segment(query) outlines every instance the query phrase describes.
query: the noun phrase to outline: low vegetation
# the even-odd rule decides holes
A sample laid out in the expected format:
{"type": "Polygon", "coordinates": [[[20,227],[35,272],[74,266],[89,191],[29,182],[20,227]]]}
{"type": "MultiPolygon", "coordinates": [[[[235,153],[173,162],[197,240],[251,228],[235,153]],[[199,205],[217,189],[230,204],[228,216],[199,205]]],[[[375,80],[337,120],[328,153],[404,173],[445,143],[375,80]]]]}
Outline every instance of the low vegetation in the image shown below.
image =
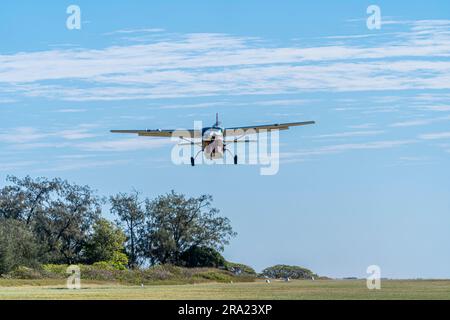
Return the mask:
{"type": "MultiPolygon", "coordinates": [[[[211,268],[189,268],[167,265],[159,265],[143,269],[128,269],[120,270],[101,264],[95,264],[93,265],[79,265],[80,269],[81,280],[86,281],[103,282],[130,285],[182,284],[210,282],[228,283],[233,282],[250,282],[255,280],[255,277],[250,275],[238,275],[226,270],[211,268]]],[[[11,280],[60,280],[59,283],[64,284],[68,276],[66,272],[68,265],[59,265],[50,264],[43,265],[38,269],[24,267],[20,267],[15,270],[3,275],[2,278],[9,281],[10,285],[20,283],[11,280]]],[[[0,280],[0,287],[2,283],[0,280]]]]}

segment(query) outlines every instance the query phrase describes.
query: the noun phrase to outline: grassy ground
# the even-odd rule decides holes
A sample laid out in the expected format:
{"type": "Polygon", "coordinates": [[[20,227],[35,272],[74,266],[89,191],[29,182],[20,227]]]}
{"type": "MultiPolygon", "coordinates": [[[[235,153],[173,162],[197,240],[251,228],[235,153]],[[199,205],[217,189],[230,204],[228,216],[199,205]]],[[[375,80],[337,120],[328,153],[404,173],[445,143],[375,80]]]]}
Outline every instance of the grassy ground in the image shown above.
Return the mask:
{"type": "Polygon", "coordinates": [[[270,284],[260,281],[245,283],[214,283],[179,285],[128,286],[99,282],[82,282],[82,290],[67,290],[62,280],[14,280],[0,279],[0,299],[182,299],[317,299],[450,299],[450,280],[383,280],[381,290],[368,290],[363,280],[336,280],[294,281],[288,282],[274,281],[270,284]]]}

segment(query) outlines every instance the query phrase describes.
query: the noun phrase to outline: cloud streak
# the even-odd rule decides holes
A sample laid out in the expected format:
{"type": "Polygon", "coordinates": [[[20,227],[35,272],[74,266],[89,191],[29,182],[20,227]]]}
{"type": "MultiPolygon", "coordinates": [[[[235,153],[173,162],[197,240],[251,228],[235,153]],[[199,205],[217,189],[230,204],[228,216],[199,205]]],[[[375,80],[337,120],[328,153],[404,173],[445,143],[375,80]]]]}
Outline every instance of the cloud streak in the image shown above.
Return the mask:
{"type": "MultiPolygon", "coordinates": [[[[404,22],[409,27],[409,31],[396,33],[381,45],[358,46],[351,43],[329,44],[312,47],[287,46],[275,47],[261,39],[220,34],[204,33],[177,35],[166,34],[166,38],[135,44],[94,49],[58,49],[36,52],[25,52],[8,55],[0,55],[0,84],[14,96],[44,97],[49,99],[77,101],[142,99],[245,94],[277,94],[304,91],[322,91],[404,90],[413,89],[450,89],[450,20],[426,21],[404,22]]],[[[123,30],[112,34],[136,33],[140,30],[123,30]]],[[[142,34],[163,31],[141,29],[142,34]]]]}
{"type": "Polygon", "coordinates": [[[420,139],[427,140],[433,140],[446,139],[450,139],[450,130],[449,132],[445,132],[431,133],[423,134],[419,136],[420,139]]]}
{"type": "Polygon", "coordinates": [[[281,154],[283,159],[302,159],[307,158],[311,156],[316,156],[341,153],[358,150],[372,150],[387,149],[412,144],[418,142],[415,140],[409,139],[411,140],[384,140],[367,142],[357,143],[348,143],[331,145],[294,152],[281,154]]]}

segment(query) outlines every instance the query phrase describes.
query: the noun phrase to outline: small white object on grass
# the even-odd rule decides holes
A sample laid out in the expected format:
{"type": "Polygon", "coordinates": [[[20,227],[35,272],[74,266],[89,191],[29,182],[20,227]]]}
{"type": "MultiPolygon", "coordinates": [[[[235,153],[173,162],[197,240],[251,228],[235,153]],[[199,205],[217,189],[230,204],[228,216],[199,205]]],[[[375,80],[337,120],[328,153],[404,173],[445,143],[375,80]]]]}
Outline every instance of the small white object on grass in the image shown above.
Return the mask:
{"type": "Polygon", "coordinates": [[[270,284],[270,280],[268,279],[266,279],[266,283],[270,284]]]}
{"type": "Polygon", "coordinates": [[[144,285],[145,284],[141,283],[141,287],[144,287],[144,285]]]}

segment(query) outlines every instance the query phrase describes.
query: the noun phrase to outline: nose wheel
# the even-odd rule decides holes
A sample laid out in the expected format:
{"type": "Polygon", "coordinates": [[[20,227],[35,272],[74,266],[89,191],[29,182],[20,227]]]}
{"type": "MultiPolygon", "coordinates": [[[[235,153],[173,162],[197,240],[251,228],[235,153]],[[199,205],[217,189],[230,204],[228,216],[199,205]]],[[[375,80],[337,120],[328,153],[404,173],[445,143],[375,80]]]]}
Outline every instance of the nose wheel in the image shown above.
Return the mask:
{"type": "Polygon", "coordinates": [[[191,166],[195,166],[195,160],[198,155],[202,152],[203,152],[203,148],[202,150],[198,151],[196,155],[194,156],[196,157],[192,157],[190,158],[191,164],[191,166]]]}
{"type": "MultiPolygon", "coordinates": [[[[195,157],[192,157],[190,158],[191,166],[195,166],[195,159],[201,151],[199,151],[195,157]]],[[[233,158],[234,165],[237,165],[238,163],[238,156],[236,155],[234,155],[233,158]]],[[[231,152],[227,149],[224,150],[229,152],[231,152]]]]}

